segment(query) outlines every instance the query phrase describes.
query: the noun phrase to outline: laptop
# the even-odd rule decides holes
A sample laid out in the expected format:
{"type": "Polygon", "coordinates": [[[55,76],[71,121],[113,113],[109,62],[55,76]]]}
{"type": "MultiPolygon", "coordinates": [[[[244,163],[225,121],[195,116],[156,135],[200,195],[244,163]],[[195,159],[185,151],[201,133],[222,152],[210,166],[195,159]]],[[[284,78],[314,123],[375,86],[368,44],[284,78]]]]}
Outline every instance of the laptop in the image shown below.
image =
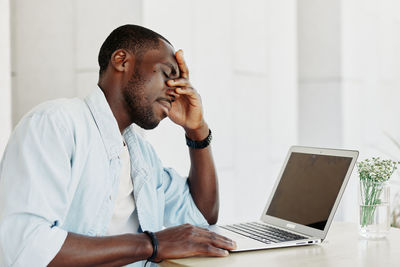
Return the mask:
{"type": "Polygon", "coordinates": [[[210,230],[230,238],[237,242],[237,247],[233,252],[293,246],[309,245],[321,243],[325,238],[358,156],[358,151],[347,150],[292,146],[289,151],[274,187],[259,221],[221,225],[214,225],[209,227],[210,230]]]}

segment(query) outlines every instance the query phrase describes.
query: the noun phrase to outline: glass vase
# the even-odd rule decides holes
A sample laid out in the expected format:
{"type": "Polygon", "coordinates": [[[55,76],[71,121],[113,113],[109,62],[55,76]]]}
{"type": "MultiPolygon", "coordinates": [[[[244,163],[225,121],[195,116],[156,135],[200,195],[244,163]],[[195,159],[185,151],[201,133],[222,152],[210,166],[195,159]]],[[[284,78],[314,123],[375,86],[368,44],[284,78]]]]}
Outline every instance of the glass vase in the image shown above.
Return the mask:
{"type": "Polygon", "coordinates": [[[365,238],[374,239],[384,238],[388,234],[390,227],[390,186],[385,182],[379,183],[368,180],[360,180],[359,200],[360,208],[360,235],[365,238]]]}
{"type": "Polygon", "coordinates": [[[394,197],[393,202],[392,200],[392,205],[391,210],[392,208],[391,217],[391,227],[393,227],[400,228],[400,192],[397,192],[394,197]]]}

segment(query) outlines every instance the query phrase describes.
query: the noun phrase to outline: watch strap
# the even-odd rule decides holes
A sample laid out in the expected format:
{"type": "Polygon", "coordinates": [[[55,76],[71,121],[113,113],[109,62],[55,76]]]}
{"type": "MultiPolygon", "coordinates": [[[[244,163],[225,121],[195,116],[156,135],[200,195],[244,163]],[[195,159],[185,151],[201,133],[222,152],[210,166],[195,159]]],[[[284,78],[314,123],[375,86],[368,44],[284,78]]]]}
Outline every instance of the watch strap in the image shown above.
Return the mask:
{"type": "Polygon", "coordinates": [[[202,149],[210,145],[212,138],[212,133],[210,129],[209,128],[209,133],[207,137],[204,139],[200,141],[193,140],[189,139],[185,134],[186,142],[187,146],[188,146],[191,148],[198,149],[202,149]]]}

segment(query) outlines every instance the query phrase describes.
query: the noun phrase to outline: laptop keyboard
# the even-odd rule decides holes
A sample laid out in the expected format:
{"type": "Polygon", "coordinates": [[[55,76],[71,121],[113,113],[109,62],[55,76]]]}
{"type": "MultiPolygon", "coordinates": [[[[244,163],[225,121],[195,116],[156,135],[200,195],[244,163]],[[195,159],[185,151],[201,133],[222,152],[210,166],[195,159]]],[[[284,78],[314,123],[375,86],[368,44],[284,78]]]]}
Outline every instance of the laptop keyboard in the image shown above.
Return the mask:
{"type": "Polygon", "coordinates": [[[283,242],[297,240],[306,239],[307,237],[291,233],[284,230],[279,229],[263,224],[256,222],[252,222],[248,223],[244,223],[228,225],[220,226],[221,227],[228,230],[242,235],[268,244],[273,243],[283,242]]]}

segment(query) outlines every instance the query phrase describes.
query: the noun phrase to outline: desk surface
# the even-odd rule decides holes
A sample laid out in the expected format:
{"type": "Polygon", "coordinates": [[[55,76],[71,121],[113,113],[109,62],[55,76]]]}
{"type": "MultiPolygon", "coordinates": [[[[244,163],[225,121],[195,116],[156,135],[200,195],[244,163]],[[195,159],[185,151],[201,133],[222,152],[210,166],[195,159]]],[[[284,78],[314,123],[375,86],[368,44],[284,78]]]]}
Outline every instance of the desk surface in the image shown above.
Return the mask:
{"type": "Polygon", "coordinates": [[[357,267],[400,266],[400,229],[392,227],[387,238],[379,240],[366,240],[360,237],[358,233],[358,225],[351,223],[342,223],[334,222],[331,227],[326,238],[322,244],[298,247],[282,248],[257,251],[232,253],[227,257],[220,258],[208,257],[198,257],[175,260],[169,260],[162,263],[161,267],[204,266],[211,266],[215,267],[220,266],[277,266],[281,267],[296,266],[305,266],[309,267],[320,266],[338,266],[343,267],[348,266],[357,267]]]}

